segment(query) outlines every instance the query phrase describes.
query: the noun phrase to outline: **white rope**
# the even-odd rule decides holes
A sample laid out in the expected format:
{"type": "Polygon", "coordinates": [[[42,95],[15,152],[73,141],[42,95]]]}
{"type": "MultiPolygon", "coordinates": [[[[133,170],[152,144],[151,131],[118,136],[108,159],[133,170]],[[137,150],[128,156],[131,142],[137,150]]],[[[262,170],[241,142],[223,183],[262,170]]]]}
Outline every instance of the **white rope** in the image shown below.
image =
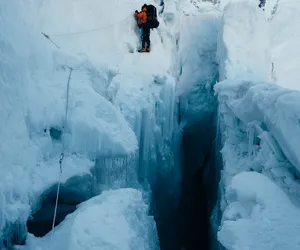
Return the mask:
{"type": "Polygon", "coordinates": [[[94,29],[78,31],[76,32],[67,33],[57,34],[48,35],[42,32],[42,35],[47,39],[59,49],[61,48],[50,38],[53,37],[70,36],[75,35],[79,35],[94,32],[98,32],[117,25],[121,23],[130,17],[132,16],[130,15],[123,19],[118,22],[102,27],[94,29]]]}
{"type": "Polygon", "coordinates": [[[57,189],[56,199],[55,206],[53,221],[52,226],[51,240],[51,242],[54,234],[54,230],[56,218],[58,203],[59,194],[60,190],[60,186],[62,171],[62,164],[63,158],[64,156],[62,152],[61,157],[59,163],[60,161],[60,171],[58,180],[57,189]]]}
{"type": "Polygon", "coordinates": [[[70,71],[67,84],[66,101],[65,118],[63,122],[62,133],[62,151],[59,162],[60,167],[59,178],[58,177],[57,192],[56,197],[54,214],[53,218],[52,227],[51,242],[53,237],[55,224],[56,218],[57,213],[58,201],[59,196],[61,179],[62,171],[62,166],[64,158],[65,145],[65,141],[64,137],[65,133],[65,129],[67,124],[68,111],[69,101],[69,89],[71,77],[73,69],[70,67],[69,66],[70,71]]]}
{"type": "Polygon", "coordinates": [[[127,19],[133,16],[131,15],[130,15],[119,21],[108,25],[93,29],[77,31],[75,32],[66,33],[54,34],[48,35],[48,37],[50,36],[55,37],[64,36],[79,35],[89,33],[96,32],[100,32],[98,31],[104,30],[117,25],[121,23],[127,19]]]}
{"type": "Polygon", "coordinates": [[[69,67],[70,72],[69,75],[67,85],[67,90],[66,103],[65,114],[65,118],[63,126],[63,130],[62,132],[64,135],[66,125],[67,125],[68,112],[69,102],[69,90],[71,77],[73,70],[73,68],[69,67]]]}

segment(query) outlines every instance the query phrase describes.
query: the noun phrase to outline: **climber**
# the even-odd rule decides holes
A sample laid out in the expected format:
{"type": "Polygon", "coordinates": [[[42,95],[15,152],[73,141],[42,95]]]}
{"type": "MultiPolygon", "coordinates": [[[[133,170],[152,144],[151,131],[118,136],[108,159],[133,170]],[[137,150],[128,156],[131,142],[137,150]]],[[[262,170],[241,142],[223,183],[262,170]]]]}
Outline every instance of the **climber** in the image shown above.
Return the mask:
{"type": "Polygon", "coordinates": [[[156,7],[152,5],[148,5],[144,4],[141,9],[143,10],[141,12],[135,11],[135,17],[139,18],[138,26],[142,31],[142,49],[139,50],[139,52],[150,52],[150,29],[156,28],[159,26],[159,22],[157,19],[157,12],[156,7]]]}
{"type": "Polygon", "coordinates": [[[141,52],[150,52],[150,27],[148,23],[147,22],[147,6],[148,5],[144,4],[141,9],[141,12],[135,11],[135,18],[136,16],[139,20],[138,23],[138,27],[140,28],[142,32],[141,37],[142,35],[142,48],[138,51],[141,52]]]}

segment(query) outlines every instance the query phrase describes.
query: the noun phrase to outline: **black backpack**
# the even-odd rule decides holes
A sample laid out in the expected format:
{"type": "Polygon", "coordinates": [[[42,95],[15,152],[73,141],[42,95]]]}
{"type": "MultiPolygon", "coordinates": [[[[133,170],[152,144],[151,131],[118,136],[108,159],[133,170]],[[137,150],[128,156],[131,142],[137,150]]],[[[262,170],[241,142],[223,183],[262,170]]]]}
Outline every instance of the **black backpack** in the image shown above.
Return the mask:
{"type": "Polygon", "coordinates": [[[156,7],[152,5],[148,5],[147,8],[147,22],[150,28],[157,28],[159,25],[159,21],[157,19],[157,12],[156,7]]]}

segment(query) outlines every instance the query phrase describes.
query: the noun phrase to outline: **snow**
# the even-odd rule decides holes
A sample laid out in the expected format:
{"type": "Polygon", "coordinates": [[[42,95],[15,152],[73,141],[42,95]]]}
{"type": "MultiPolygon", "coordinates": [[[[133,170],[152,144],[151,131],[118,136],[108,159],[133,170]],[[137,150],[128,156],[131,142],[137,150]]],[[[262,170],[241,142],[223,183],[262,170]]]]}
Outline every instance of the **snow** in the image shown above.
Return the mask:
{"type": "Polygon", "coordinates": [[[300,92],[293,90],[292,84],[295,79],[292,72],[297,68],[293,61],[288,61],[284,55],[274,53],[279,47],[274,42],[276,36],[277,42],[281,41],[283,29],[275,25],[275,18],[285,18],[279,14],[280,2],[277,7],[273,0],[274,12],[278,6],[276,14],[270,12],[271,6],[266,6],[267,15],[271,15],[269,21],[261,14],[260,10],[251,3],[246,1],[228,3],[222,18],[220,35],[218,43],[218,54],[220,61],[220,82],[216,84],[214,88],[219,103],[218,114],[219,132],[221,136],[223,167],[219,186],[220,192],[220,199],[221,223],[218,233],[218,239],[226,249],[299,249],[299,238],[293,233],[299,230],[300,221],[298,215],[300,211],[300,187],[299,176],[300,164],[298,150],[299,146],[299,102],[300,92]],[[271,62],[277,57],[278,62],[287,64],[291,62],[291,75],[277,79],[277,70],[271,62]],[[275,36],[274,29],[281,30],[275,36]],[[267,27],[271,25],[271,33],[267,27]],[[237,29],[238,36],[234,36],[237,29]],[[268,44],[271,37],[272,44],[268,44]]]}
{"type": "Polygon", "coordinates": [[[219,239],[227,249],[236,249],[234,250],[247,249],[255,250],[262,249],[288,249],[295,250],[300,248],[300,241],[297,233],[300,228],[299,213],[299,208],[294,206],[288,197],[273,181],[261,174],[254,172],[242,172],[233,177],[227,189],[227,195],[228,205],[224,213],[221,228],[219,234],[219,239]]]}
{"type": "Polygon", "coordinates": [[[222,226],[219,232],[219,241],[228,249],[271,249],[281,249],[284,244],[289,244],[289,249],[299,249],[299,241],[289,233],[297,231],[300,224],[298,213],[300,212],[299,201],[300,184],[298,179],[300,166],[298,150],[299,146],[299,102],[300,92],[284,89],[271,83],[259,82],[253,82],[245,80],[227,80],[216,84],[215,89],[218,95],[220,123],[223,143],[222,155],[223,161],[222,179],[220,185],[222,192],[221,200],[222,226]],[[232,184],[237,191],[245,186],[237,186],[233,184],[243,171],[254,171],[258,173],[246,175],[237,183],[245,183],[246,198],[238,198],[230,191],[232,184]],[[270,191],[264,177],[256,177],[262,174],[269,177],[268,183],[272,184],[276,189],[270,191]],[[278,200],[281,195],[290,202],[278,200]],[[256,208],[260,208],[261,216],[259,218],[256,208]],[[260,196],[254,200],[252,192],[260,196]],[[283,213],[291,217],[283,217],[283,213]],[[263,192],[267,192],[266,197],[263,192]],[[256,233],[260,234],[259,238],[256,233]]]}
{"type": "Polygon", "coordinates": [[[249,1],[232,1],[225,8],[222,16],[218,42],[218,49],[220,80],[229,79],[237,77],[264,80],[268,80],[270,77],[271,68],[270,55],[269,26],[265,18],[263,11],[261,11],[254,2],[250,3],[249,1]]]}
{"type": "Polygon", "coordinates": [[[300,38],[300,33],[299,29],[300,21],[300,2],[293,0],[284,0],[279,2],[276,11],[272,17],[270,21],[271,31],[271,51],[273,66],[273,80],[279,85],[288,88],[293,89],[300,90],[299,84],[300,80],[299,74],[300,52],[299,44],[300,38]]]}
{"type": "MultiPolygon", "coordinates": [[[[228,80],[217,84],[214,89],[218,95],[219,101],[221,105],[221,112],[227,113],[237,119],[246,126],[260,127],[261,130],[257,130],[257,133],[261,133],[264,129],[273,137],[280,148],[280,150],[293,166],[300,171],[300,161],[298,153],[299,143],[299,139],[297,136],[299,132],[299,111],[300,105],[298,101],[300,96],[300,92],[286,89],[280,87],[271,83],[232,80],[228,80]]],[[[234,126],[235,124],[230,124],[234,126]]]]}
{"type": "Polygon", "coordinates": [[[28,246],[19,249],[27,249],[36,250],[40,249],[75,250],[83,249],[88,250],[96,249],[113,250],[120,250],[139,249],[143,250],[152,249],[157,249],[158,239],[156,233],[156,228],[153,217],[147,215],[148,211],[148,207],[143,200],[142,192],[134,189],[120,189],[122,190],[105,191],[100,195],[93,198],[79,205],[77,210],[72,214],[68,215],[66,219],[54,230],[53,237],[51,232],[43,238],[35,238],[32,234],[28,239],[28,246]]]}

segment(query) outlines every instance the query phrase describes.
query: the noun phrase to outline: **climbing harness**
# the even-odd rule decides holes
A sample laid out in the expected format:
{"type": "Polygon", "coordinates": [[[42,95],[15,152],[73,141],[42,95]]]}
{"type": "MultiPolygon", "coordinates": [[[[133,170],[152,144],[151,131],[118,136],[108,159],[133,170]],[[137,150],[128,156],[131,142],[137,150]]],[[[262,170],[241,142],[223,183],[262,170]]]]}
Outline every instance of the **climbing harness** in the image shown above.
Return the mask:
{"type": "Polygon", "coordinates": [[[65,146],[65,142],[64,138],[65,130],[67,123],[68,112],[69,100],[69,89],[71,77],[73,70],[73,68],[69,67],[68,67],[70,71],[69,74],[67,85],[66,100],[65,117],[63,122],[62,133],[62,150],[59,161],[59,165],[60,169],[57,187],[57,191],[55,205],[54,215],[53,219],[52,228],[51,241],[53,237],[55,224],[57,211],[59,194],[60,190],[61,177],[62,173],[62,169],[64,157],[65,146]]]}

